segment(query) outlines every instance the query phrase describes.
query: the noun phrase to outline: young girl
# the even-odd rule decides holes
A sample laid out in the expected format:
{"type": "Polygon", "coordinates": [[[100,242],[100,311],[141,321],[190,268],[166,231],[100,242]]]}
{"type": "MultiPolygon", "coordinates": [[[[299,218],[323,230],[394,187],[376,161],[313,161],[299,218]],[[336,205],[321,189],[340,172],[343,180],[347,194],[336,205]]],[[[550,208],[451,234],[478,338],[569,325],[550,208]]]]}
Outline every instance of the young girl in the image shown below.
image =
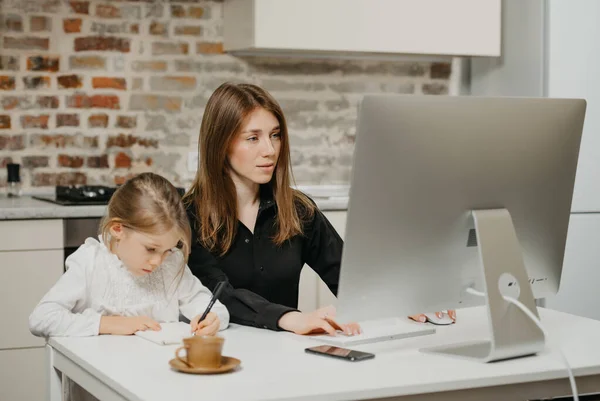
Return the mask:
{"type": "Polygon", "coordinates": [[[99,240],[88,238],[82,246],[66,260],[66,272],[35,308],[29,319],[30,332],[38,336],[92,336],[102,334],[131,335],[140,330],[161,330],[160,322],[177,322],[181,313],[191,321],[191,332],[200,335],[214,335],[229,325],[229,312],[219,301],[203,321],[197,321],[210,301],[211,293],[190,271],[186,265],[190,247],[191,230],[186,213],[176,188],[161,176],[145,172],[131,179],[116,191],[109,202],[107,215],[102,221],[99,240]]]}

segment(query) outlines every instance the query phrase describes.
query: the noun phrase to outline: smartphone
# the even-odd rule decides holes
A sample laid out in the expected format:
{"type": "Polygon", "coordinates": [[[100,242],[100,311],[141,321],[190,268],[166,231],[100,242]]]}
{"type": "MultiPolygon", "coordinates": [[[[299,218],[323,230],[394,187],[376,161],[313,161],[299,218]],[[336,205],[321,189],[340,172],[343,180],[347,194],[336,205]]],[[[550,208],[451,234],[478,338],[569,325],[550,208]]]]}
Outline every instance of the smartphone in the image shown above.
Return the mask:
{"type": "Polygon", "coordinates": [[[347,349],[334,346],[326,345],[317,346],[304,349],[308,353],[329,356],[350,361],[360,361],[374,358],[376,356],[374,354],[370,353],[347,349]]]}

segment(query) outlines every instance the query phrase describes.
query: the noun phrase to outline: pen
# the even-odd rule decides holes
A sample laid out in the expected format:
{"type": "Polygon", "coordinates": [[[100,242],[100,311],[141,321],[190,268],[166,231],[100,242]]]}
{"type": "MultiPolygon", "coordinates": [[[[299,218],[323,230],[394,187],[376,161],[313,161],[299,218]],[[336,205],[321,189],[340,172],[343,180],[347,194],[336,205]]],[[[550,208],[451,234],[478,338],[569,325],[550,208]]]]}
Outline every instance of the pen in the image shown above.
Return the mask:
{"type": "Polygon", "coordinates": [[[198,323],[204,320],[212,308],[214,304],[217,300],[226,282],[225,281],[221,281],[216,285],[211,299],[206,309],[199,320],[198,323]]]}

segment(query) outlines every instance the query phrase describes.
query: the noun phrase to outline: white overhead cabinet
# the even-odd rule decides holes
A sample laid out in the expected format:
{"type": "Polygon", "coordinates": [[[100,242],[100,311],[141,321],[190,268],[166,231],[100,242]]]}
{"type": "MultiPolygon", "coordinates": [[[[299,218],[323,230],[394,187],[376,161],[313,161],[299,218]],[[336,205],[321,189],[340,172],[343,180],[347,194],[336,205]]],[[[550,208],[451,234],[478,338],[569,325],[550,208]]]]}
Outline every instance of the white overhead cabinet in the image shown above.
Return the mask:
{"type": "Polygon", "coordinates": [[[391,55],[398,54],[419,55],[486,56],[496,57],[501,55],[501,0],[225,0],[224,17],[224,47],[226,51],[236,53],[307,53],[311,54],[364,53],[391,55]]]}

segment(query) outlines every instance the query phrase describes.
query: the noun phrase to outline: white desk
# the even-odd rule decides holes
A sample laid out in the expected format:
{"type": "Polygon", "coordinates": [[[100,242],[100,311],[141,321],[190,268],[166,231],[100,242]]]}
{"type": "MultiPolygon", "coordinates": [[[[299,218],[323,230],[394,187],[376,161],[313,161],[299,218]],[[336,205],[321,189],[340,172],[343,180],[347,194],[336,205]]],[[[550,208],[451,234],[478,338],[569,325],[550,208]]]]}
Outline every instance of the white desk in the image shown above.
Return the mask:
{"type": "MultiPolygon", "coordinates": [[[[60,371],[103,400],[185,401],[194,400],[342,400],[398,397],[404,400],[427,400],[432,399],[455,400],[520,400],[570,394],[566,371],[556,352],[549,349],[537,356],[496,363],[487,364],[420,353],[417,348],[445,343],[485,339],[487,326],[482,308],[471,308],[458,311],[459,323],[439,328],[437,334],[416,338],[359,346],[354,348],[376,353],[376,359],[354,363],[306,354],[303,349],[316,343],[309,339],[287,333],[279,333],[235,325],[221,334],[226,338],[224,354],[242,359],[242,369],[229,374],[206,376],[182,374],[170,369],[168,362],[173,356],[176,346],[159,346],[137,337],[103,336],[88,338],[50,338],[47,348],[50,366],[50,393],[52,401],[60,399],[60,371]]],[[[541,317],[551,336],[559,342],[574,370],[581,393],[600,392],[600,322],[540,308],[541,317]]]]}

